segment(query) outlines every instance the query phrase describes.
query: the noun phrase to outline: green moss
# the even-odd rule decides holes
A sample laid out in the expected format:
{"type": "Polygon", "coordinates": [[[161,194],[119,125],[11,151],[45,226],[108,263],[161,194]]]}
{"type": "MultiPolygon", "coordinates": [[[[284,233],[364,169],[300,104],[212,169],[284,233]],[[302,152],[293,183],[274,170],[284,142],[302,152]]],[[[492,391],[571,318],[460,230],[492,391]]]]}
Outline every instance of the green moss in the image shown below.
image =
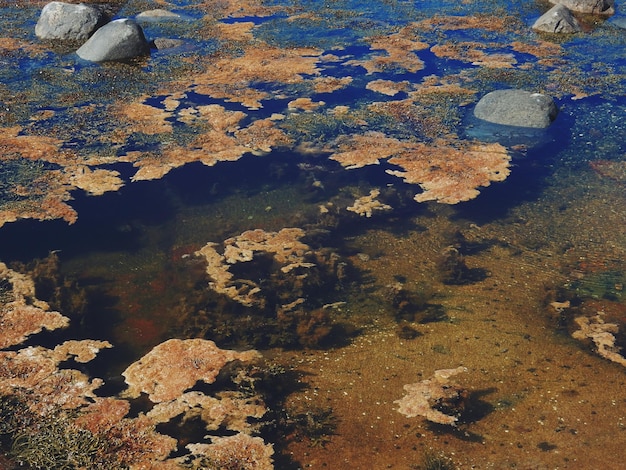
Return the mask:
{"type": "Polygon", "coordinates": [[[121,468],[106,441],[86,430],[76,427],[73,423],[73,418],[64,412],[58,412],[48,416],[41,416],[30,411],[25,401],[27,397],[13,395],[0,397],[0,437],[3,450],[10,458],[22,467],[37,469],[69,470],[83,468],[98,470],[108,470],[112,468],[121,468]]]}
{"type": "Polygon", "coordinates": [[[424,457],[421,465],[413,466],[417,470],[455,470],[455,466],[451,459],[442,454],[427,453],[424,457]]]}
{"type": "Polygon", "coordinates": [[[100,456],[105,445],[99,438],[88,431],[74,428],[64,418],[60,417],[40,423],[38,427],[26,429],[16,433],[11,448],[10,455],[21,464],[27,464],[30,468],[43,469],[60,469],[58,470],[85,468],[107,468],[100,456]]]}

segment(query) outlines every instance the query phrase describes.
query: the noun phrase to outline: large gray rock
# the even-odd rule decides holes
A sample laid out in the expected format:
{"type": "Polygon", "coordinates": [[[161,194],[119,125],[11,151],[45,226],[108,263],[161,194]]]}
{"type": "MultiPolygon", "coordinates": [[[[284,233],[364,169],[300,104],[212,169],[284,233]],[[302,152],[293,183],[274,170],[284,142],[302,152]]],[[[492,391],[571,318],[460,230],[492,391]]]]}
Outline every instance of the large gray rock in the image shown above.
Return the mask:
{"type": "Polygon", "coordinates": [[[603,15],[609,16],[614,14],[614,0],[549,0],[552,5],[561,4],[567,7],[571,11],[588,14],[603,15]]]}
{"type": "Polygon", "coordinates": [[[524,90],[508,89],[494,91],[489,93],[479,100],[474,110],[474,116],[488,122],[502,125],[535,128],[547,128],[557,116],[558,110],[552,98],[538,93],[532,93],[524,90]]]}
{"type": "Polygon", "coordinates": [[[568,8],[561,4],[557,4],[536,20],[532,27],[535,30],[550,33],[574,33],[582,31],[581,26],[568,9],[568,8]]]}
{"type": "Polygon", "coordinates": [[[125,18],[112,21],[96,31],[91,38],[76,51],[79,57],[85,60],[97,62],[125,60],[140,56],[149,54],[150,47],[140,26],[133,20],[125,18]]]}
{"type": "Polygon", "coordinates": [[[84,41],[88,39],[95,30],[107,21],[106,17],[98,8],[83,4],[70,4],[56,1],[46,4],[42,10],[35,28],[35,33],[38,38],[46,40],[67,40],[84,41]]]}

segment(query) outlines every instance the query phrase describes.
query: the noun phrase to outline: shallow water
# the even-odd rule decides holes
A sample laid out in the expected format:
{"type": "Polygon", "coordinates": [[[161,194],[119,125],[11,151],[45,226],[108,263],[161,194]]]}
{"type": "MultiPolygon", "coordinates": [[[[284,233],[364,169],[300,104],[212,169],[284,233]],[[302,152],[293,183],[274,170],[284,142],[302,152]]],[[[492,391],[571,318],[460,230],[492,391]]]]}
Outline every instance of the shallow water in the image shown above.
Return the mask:
{"type": "MultiPolygon", "coordinates": [[[[143,23],[147,37],[181,38],[185,45],[125,64],[91,64],[78,61],[70,45],[42,44],[32,31],[43,2],[19,7],[0,2],[3,37],[0,41],[1,113],[0,262],[36,277],[37,296],[71,319],[69,328],[31,336],[24,345],[52,347],[68,339],[100,339],[114,344],[81,370],[106,382],[97,394],[117,397],[125,388],[121,372],[155,346],[171,338],[205,338],[227,349],[258,349],[273,367],[289,371],[276,393],[265,393],[271,422],[260,435],[274,446],[274,468],[427,468],[427,459],[443,458],[458,468],[621,468],[626,408],[624,365],[600,356],[592,338],[574,339],[577,317],[614,325],[611,351],[620,356],[625,340],[626,222],[624,208],[626,109],[625,35],[613,22],[586,20],[586,32],[570,37],[539,37],[528,28],[546,6],[505,2],[245,2],[239,5],[171,1],[182,21],[143,23]],[[419,173],[421,186],[389,170],[412,171],[405,159],[387,160],[424,143],[445,152],[463,147],[469,139],[494,141],[470,128],[473,105],[486,92],[510,86],[553,95],[561,112],[543,135],[497,137],[510,157],[508,178],[477,183],[478,197],[454,204],[414,201],[440,173],[419,173]],[[455,427],[397,412],[406,385],[431,378],[435,370],[467,367],[455,380],[469,395],[455,427]],[[255,246],[243,234],[258,229],[269,235],[293,228],[302,230],[302,237],[250,249],[251,260],[224,261],[234,278],[222,287],[197,252],[211,241],[226,260],[226,247],[255,246]],[[306,245],[305,254],[285,254],[284,247],[306,245]],[[356,201],[374,203],[359,215],[356,201]],[[373,135],[375,143],[361,144],[360,137],[373,135]]],[[[118,16],[131,16],[160,2],[122,2],[118,16]]],[[[195,432],[177,424],[163,431],[179,439],[180,450],[195,432]]],[[[475,175],[452,168],[461,184],[475,175]]],[[[445,158],[435,156],[430,170],[445,168],[445,158]]],[[[146,400],[132,403],[136,413],[147,410],[146,400]]],[[[211,429],[210,436],[231,435],[231,430],[211,429]]]]}

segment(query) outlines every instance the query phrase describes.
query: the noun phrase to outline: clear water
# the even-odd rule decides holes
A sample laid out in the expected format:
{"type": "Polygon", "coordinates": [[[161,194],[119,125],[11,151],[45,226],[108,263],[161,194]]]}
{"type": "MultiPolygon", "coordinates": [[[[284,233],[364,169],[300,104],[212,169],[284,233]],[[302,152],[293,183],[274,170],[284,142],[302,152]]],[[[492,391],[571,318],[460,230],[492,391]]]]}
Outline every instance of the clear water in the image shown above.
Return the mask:
{"type": "MultiPolygon", "coordinates": [[[[114,344],[85,369],[106,381],[101,396],[115,396],[124,389],[120,372],[156,345],[170,338],[206,338],[223,348],[260,350],[268,362],[296,373],[300,382],[287,384],[272,416],[306,416],[322,425],[296,430],[277,418],[262,434],[275,448],[275,468],[427,468],[428,460],[443,455],[459,468],[619,468],[626,414],[623,366],[599,356],[592,340],[574,340],[575,317],[602,314],[605,322],[616,324],[615,351],[626,345],[624,295],[626,240],[624,204],[626,112],[626,41],[619,11],[608,21],[585,18],[585,33],[564,37],[538,36],[529,27],[547,7],[535,2],[282,2],[246,3],[239,9],[199,2],[174,2],[170,6],[185,19],[142,24],[147,37],[183,39],[182,45],[127,64],[93,64],[79,61],[72,46],[42,43],[33,34],[41,3],[1,3],[0,76],[0,126],[7,137],[13,129],[31,141],[0,140],[0,210],[17,213],[19,219],[0,227],[0,261],[26,272],[53,251],[59,259],[54,271],[39,275],[38,295],[72,319],[69,329],[32,336],[26,344],[50,347],[67,339],[104,339],[114,344]],[[512,155],[509,178],[482,188],[475,199],[453,205],[414,202],[421,189],[386,172],[399,167],[386,161],[348,170],[329,157],[354,136],[372,132],[405,142],[435,145],[443,139],[456,145],[471,139],[494,141],[490,128],[476,130],[471,111],[481,95],[500,88],[520,88],[553,96],[561,112],[546,132],[496,136],[512,155]],[[303,279],[287,276],[270,254],[258,254],[252,263],[232,263],[234,277],[261,288],[263,302],[248,307],[212,291],[204,266],[193,253],[211,241],[219,244],[254,228],[273,233],[292,226],[302,229],[316,265],[303,279]],[[470,393],[461,425],[449,428],[396,412],[405,385],[431,377],[435,370],[467,366],[468,372],[457,379],[470,393]],[[119,172],[122,188],[88,196],[69,175],[80,165],[119,172]],[[273,144],[240,136],[269,117],[287,140],[273,144]],[[374,209],[370,218],[345,210],[375,188],[389,210],[374,209]],[[45,209],[47,194],[56,194],[78,214],[72,225],[45,209]],[[373,43],[394,34],[416,46],[412,53],[398,52],[373,43]],[[145,162],[173,167],[150,181],[135,181],[145,162]],[[429,77],[434,84],[456,84],[466,91],[415,94],[429,77]],[[396,95],[381,93],[370,85],[380,79],[400,85],[396,95]],[[319,88],[321,80],[347,80],[337,89],[319,88]],[[202,106],[218,106],[222,115],[206,119],[202,106]],[[230,158],[225,153],[245,141],[250,149],[230,158]],[[54,138],[54,151],[36,151],[44,138],[54,138]],[[310,98],[312,109],[288,105],[298,98],[310,98]],[[240,113],[229,125],[218,120],[227,113],[240,113]],[[253,22],[247,34],[227,28],[253,22]],[[293,314],[280,310],[293,301],[301,302],[293,314]]],[[[120,17],[159,7],[156,3],[128,1],[114,12],[120,17]]],[[[174,426],[166,431],[183,441],[192,430],[174,426]]]]}

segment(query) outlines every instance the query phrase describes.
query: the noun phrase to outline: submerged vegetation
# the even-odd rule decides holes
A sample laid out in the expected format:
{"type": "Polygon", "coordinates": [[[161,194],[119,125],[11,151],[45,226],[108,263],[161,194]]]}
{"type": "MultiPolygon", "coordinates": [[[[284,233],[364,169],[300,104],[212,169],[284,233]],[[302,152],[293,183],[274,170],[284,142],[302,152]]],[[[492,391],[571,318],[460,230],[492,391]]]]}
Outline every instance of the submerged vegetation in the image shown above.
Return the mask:
{"type": "Polygon", "coordinates": [[[45,1],[0,2],[0,83],[0,445],[0,468],[258,469],[307,467],[453,469],[459,467],[620,468],[622,421],[619,412],[626,342],[624,203],[626,83],[623,30],[617,21],[584,18],[585,32],[560,38],[531,32],[529,24],[546,9],[540,4],[512,5],[508,2],[403,2],[175,1],[168,4],[151,0],[95,1],[113,17],[136,17],[153,46],[149,56],[118,63],[89,63],[74,56],[75,44],[37,40],[33,28],[45,1]],[[515,87],[553,97],[561,112],[546,132],[484,126],[471,111],[486,92],[515,87]],[[461,386],[447,379],[462,371],[461,386]],[[149,21],[135,15],[154,9],[149,21]]]}

